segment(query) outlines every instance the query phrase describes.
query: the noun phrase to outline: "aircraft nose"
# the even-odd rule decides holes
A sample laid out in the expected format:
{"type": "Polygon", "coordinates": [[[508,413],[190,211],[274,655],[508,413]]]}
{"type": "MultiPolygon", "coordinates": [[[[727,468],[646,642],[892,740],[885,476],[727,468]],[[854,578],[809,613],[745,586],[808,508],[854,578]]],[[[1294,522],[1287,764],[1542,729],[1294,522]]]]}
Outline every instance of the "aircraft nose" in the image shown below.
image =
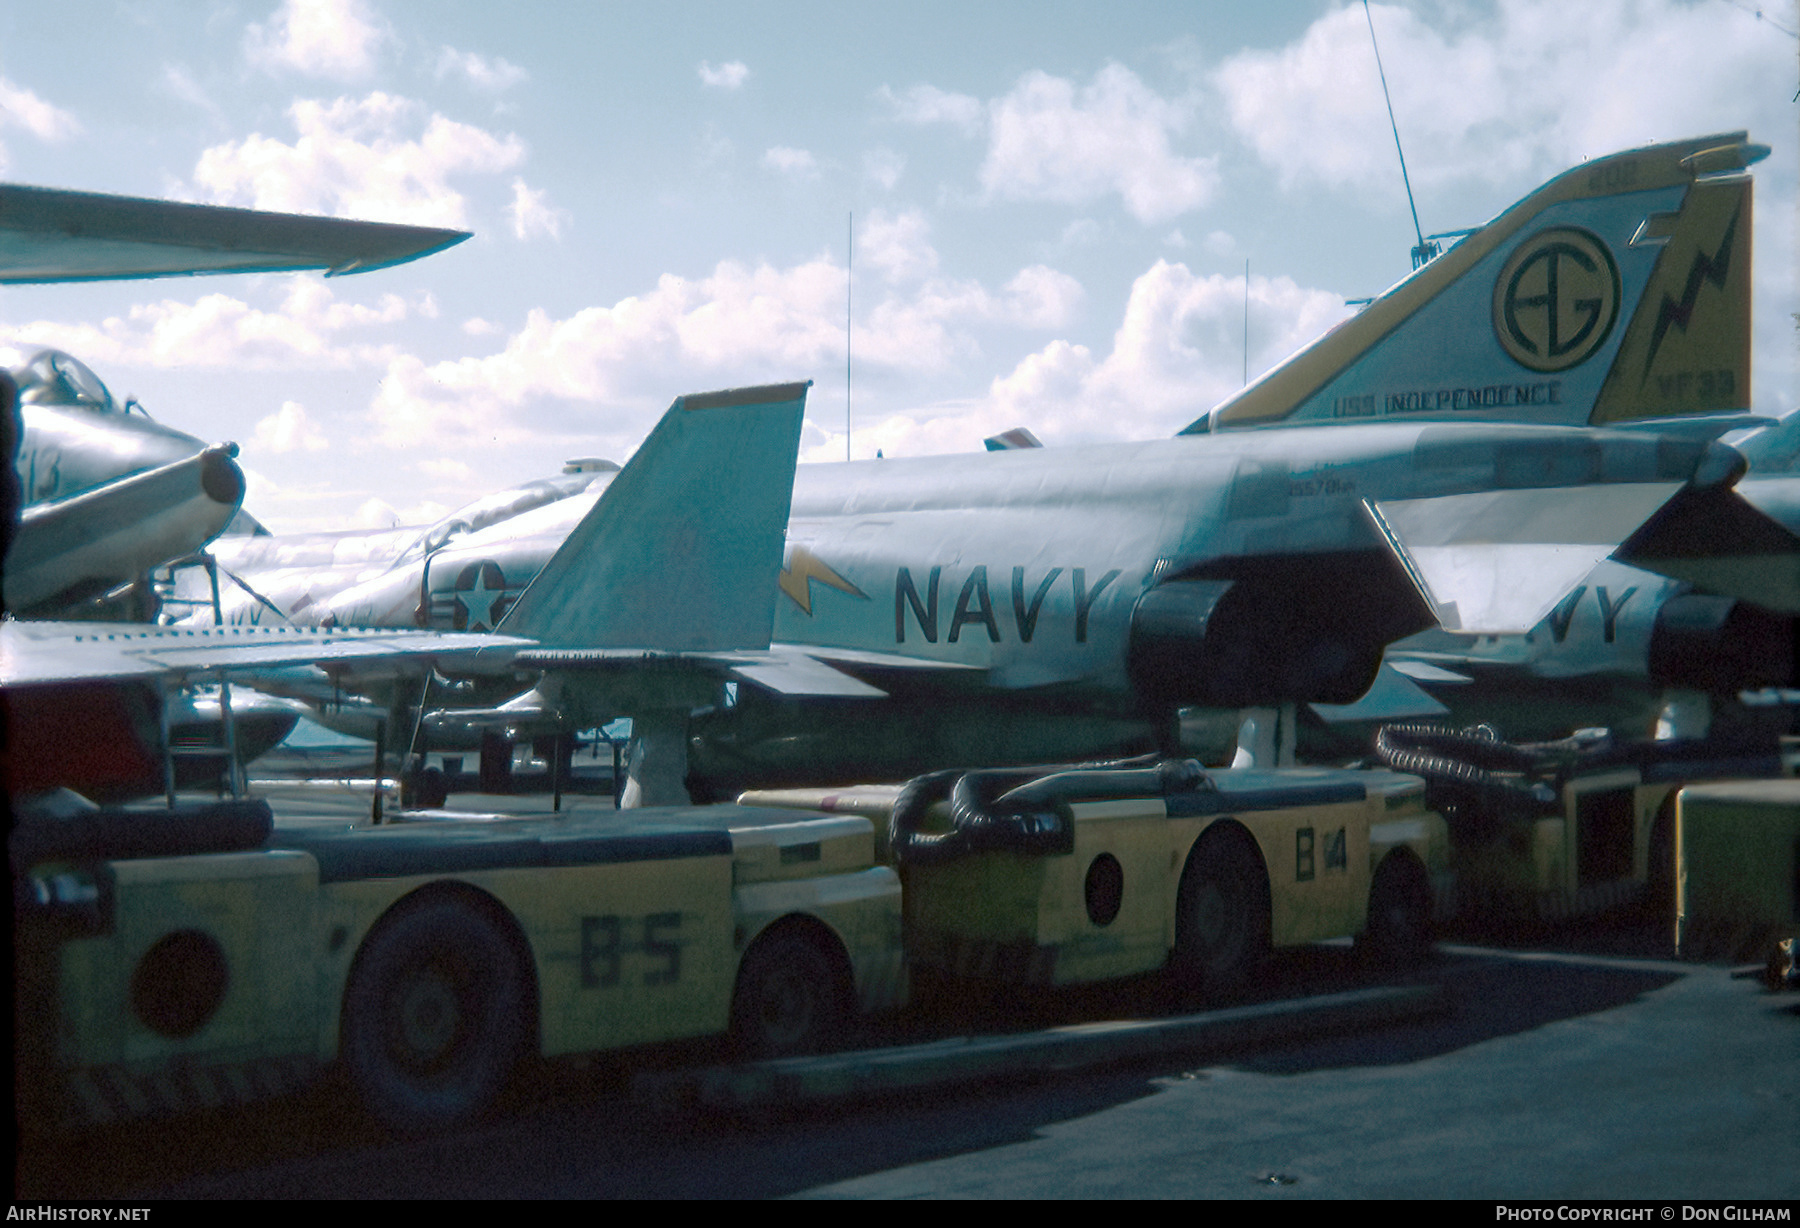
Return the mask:
{"type": "Polygon", "coordinates": [[[245,492],[245,482],[242,472],[233,459],[237,450],[235,444],[221,444],[207,448],[202,456],[201,486],[206,495],[217,503],[229,505],[240,503],[245,492]]]}

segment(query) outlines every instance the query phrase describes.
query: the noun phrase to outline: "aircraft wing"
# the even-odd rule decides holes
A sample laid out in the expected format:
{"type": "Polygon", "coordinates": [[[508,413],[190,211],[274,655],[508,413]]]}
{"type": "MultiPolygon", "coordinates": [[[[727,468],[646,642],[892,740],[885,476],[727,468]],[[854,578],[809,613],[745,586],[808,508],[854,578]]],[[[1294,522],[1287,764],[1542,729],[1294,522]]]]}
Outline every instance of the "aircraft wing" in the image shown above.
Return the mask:
{"type": "Polygon", "coordinates": [[[886,694],[799,651],[739,650],[720,652],[677,652],[621,648],[617,649],[534,649],[516,654],[511,662],[515,668],[541,670],[547,673],[623,676],[634,673],[650,673],[662,669],[748,681],[780,695],[802,697],[878,698],[886,694]]]}
{"type": "Polygon", "coordinates": [[[148,278],[193,274],[323,270],[329,275],[350,274],[402,263],[443,250],[470,237],[469,232],[345,219],[307,216],[52,189],[0,184],[0,284],[16,284],[148,278]]]}
{"type": "Polygon", "coordinates": [[[512,668],[595,674],[678,666],[712,674],[718,678],[744,680],[779,695],[794,697],[879,698],[888,693],[839,667],[966,674],[981,673],[980,667],[863,650],[825,648],[774,643],[766,649],[744,649],[713,652],[672,652],[629,648],[589,649],[525,648],[512,655],[512,668]]]}
{"type": "Polygon", "coordinates": [[[258,670],[305,664],[352,668],[405,660],[455,669],[455,662],[483,648],[488,655],[529,646],[529,640],[488,634],[390,630],[228,626],[208,628],[181,628],[113,623],[8,621],[0,622],[0,687],[33,687],[92,681],[163,678],[177,681],[193,674],[221,674],[253,680],[258,670]]]}
{"type": "MultiPolygon", "coordinates": [[[[1309,706],[1329,724],[1436,719],[1448,714],[1449,709],[1416,685],[1414,670],[1400,662],[1385,662],[1367,693],[1355,702],[1345,705],[1315,703],[1309,706]]],[[[1451,679],[1458,676],[1438,669],[1437,674],[1451,679]]]]}
{"type": "Polygon", "coordinates": [[[1599,483],[1578,487],[1493,490],[1426,498],[1364,502],[1365,510],[1444,629],[1469,633],[1523,633],[1537,624],[1561,598],[1681,489],[1676,482],[1599,483]]]}

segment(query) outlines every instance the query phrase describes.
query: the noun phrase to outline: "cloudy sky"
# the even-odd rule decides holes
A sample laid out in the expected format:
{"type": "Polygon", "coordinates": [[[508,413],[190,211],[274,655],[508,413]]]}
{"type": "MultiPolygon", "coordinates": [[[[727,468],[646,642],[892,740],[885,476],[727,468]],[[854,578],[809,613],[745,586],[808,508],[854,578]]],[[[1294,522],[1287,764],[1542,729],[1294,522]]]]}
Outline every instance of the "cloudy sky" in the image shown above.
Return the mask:
{"type": "MultiPolygon", "coordinates": [[[[973,450],[987,434],[1025,424],[1050,445],[1169,435],[1242,386],[1245,270],[1249,261],[1249,371],[1252,379],[1408,272],[1412,231],[1362,6],[1331,0],[1236,3],[530,4],[403,0],[25,0],[0,6],[0,176],[14,182],[468,228],[475,238],[423,263],[344,279],[268,276],[0,289],[0,363],[57,344],[172,426],[242,444],[253,512],[279,531],[412,523],[581,455],[624,459],[675,395],[721,387],[812,378],[804,458],[840,460],[846,451],[846,292],[851,302],[851,450],[858,457],[973,450]]],[[[1371,6],[1424,230],[1472,227],[1579,160],[1644,143],[1744,128],[1774,151],[1757,170],[1755,400],[1769,413],[1796,406],[1800,17],[1792,0],[1411,0],[1371,6]]]]}

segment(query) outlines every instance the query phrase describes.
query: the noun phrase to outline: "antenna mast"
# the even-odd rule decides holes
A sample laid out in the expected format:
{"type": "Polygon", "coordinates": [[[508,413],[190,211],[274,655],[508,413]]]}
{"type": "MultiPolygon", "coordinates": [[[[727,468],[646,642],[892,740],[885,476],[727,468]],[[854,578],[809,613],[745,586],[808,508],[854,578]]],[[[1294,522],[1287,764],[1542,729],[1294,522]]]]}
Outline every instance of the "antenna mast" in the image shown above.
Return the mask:
{"type": "Polygon", "coordinates": [[[853,210],[847,214],[846,302],[846,461],[851,460],[851,393],[850,388],[851,366],[851,344],[852,318],[851,314],[853,271],[853,210]]]}
{"type": "Polygon", "coordinates": [[[1418,242],[1411,253],[1414,270],[1422,266],[1441,252],[1441,245],[1434,241],[1429,243],[1423,235],[1419,220],[1401,145],[1378,45],[1367,0],[1362,1],[1374,49],[1385,100],[1395,141],[1406,192],[1418,242]]]}

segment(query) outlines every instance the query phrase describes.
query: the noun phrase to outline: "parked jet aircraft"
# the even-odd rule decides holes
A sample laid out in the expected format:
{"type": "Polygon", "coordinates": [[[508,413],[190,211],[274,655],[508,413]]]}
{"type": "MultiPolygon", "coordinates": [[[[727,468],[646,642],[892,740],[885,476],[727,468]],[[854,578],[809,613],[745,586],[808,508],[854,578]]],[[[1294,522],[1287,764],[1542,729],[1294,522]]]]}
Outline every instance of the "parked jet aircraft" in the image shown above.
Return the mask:
{"type": "MultiPolygon", "coordinates": [[[[25,508],[5,563],[6,608],[38,616],[74,612],[108,591],[128,589],[154,565],[195,552],[237,515],[244,487],[234,444],[211,445],[152,421],[133,400],[120,405],[87,367],[61,351],[45,350],[11,374],[18,387],[22,424],[15,425],[17,497],[25,508]]],[[[158,277],[186,274],[324,269],[330,276],[376,269],[440,251],[468,237],[464,232],[0,185],[0,284],[158,277]]]]}
{"type": "MultiPolygon", "coordinates": [[[[155,689],[194,678],[247,681],[279,691],[303,670],[330,686],[374,693],[391,712],[417,702],[419,673],[434,670],[477,681],[498,677],[503,693],[518,690],[517,673],[541,677],[537,693],[554,696],[565,719],[578,725],[622,715],[655,726],[703,701],[733,676],[796,695],[816,693],[817,673],[840,690],[849,680],[768,651],[783,527],[788,515],[806,384],[790,384],[679,397],[631,461],[592,505],[505,620],[515,635],[229,626],[192,628],[0,621],[0,678],[12,731],[3,750],[8,791],[16,797],[64,786],[111,799],[162,790],[169,772],[167,714],[155,689]]],[[[660,781],[640,755],[630,776],[636,795],[652,798],[680,784],[660,781]]]]}
{"type": "MultiPolygon", "coordinates": [[[[1743,457],[1711,440],[1748,407],[1749,164],[1764,153],[1738,133],[1662,145],[1596,160],[1554,179],[1174,440],[1069,449],[1014,448],[965,456],[808,466],[797,476],[775,636],[790,656],[827,662],[859,684],[805,703],[743,687],[692,724],[693,777],[712,790],[796,780],[894,778],[949,764],[1039,761],[1142,750],[1171,739],[1175,709],[1350,703],[1367,690],[1388,644],[1434,624],[1469,633],[1527,630],[1623,540],[1666,555],[1671,529],[1649,518],[1680,492],[1678,524],[1693,515],[1749,517],[1788,549],[1794,541],[1731,494],[1743,457]]],[[[485,553],[472,533],[450,551],[425,549],[350,589],[310,596],[307,610],[258,601],[263,615],[347,622],[455,619],[507,629],[508,591],[535,568],[543,546],[485,553]]],[[[515,726],[550,713],[555,698],[539,691],[484,715],[515,726]]],[[[552,504],[508,531],[516,544],[568,511],[552,504]]],[[[262,594],[255,572],[237,577],[262,594]]]]}
{"type": "MultiPolygon", "coordinates": [[[[283,535],[230,533],[213,543],[209,554],[222,578],[220,593],[221,621],[237,623],[291,623],[296,625],[429,626],[452,630],[491,630],[614,478],[619,467],[611,461],[586,459],[570,461],[561,475],[525,483],[480,498],[429,525],[393,529],[283,535]]],[[[213,621],[207,576],[185,569],[175,580],[171,616],[199,625],[213,621]]]]}
{"type": "MultiPolygon", "coordinates": [[[[749,692],[696,722],[693,774],[718,789],[817,775],[825,763],[842,779],[894,777],[945,763],[1000,762],[1146,749],[1171,708],[1347,703],[1366,691],[1386,645],[1433,624],[1465,632],[1525,631],[1558,608],[1599,560],[1624,540],[1665,563],[1681,523],[1698,515],[1733,517],[1775,540],[1792,578],[1794,538],[1727,494],[1743,461],[1708,439],[1748,406],[1750,179],[1740,172],[1764,152],[1733,133],[1600,158],[1553,180],[1171,442],[803,468],[796,493],[777,642],[873,648],[980,669],[980,675],[851,669],[891,694],[882,704],[802,707],[749,692]],[[1680,515],[1640,527],[1682,485],[1680,515]]],[[[1674,673],[1745,669],[1732,683],[1757,685],[1777,662],[1758,653],[1769,621],[1728,603],[1718,624],[1670,628],[1663,645],[1674,673]]],[[[1794,608],[1777,605],[1776,631],[1792,643],[1794,608]]]]}

